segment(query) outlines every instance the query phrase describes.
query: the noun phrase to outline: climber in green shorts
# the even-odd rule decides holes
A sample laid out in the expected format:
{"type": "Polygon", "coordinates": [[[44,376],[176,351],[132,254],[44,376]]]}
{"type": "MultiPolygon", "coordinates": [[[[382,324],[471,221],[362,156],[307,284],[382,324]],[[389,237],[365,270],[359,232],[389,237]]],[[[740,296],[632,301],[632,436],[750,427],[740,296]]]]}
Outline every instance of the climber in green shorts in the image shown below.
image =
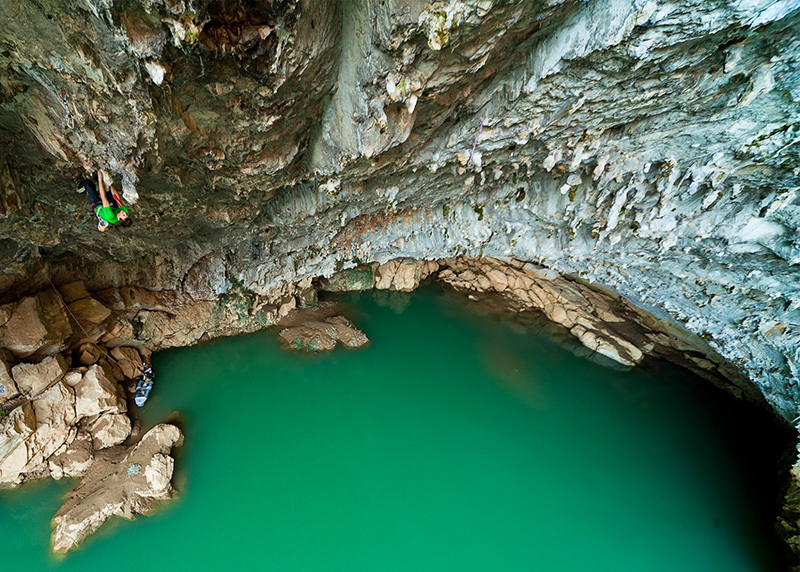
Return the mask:
{"type": "Polygon", "coordinates": [[[79,177],[78,192],[86,191],[88,201],[98,218],[98,230],[102,232],[107,230],[110,224],[118,224],[123,227],[131,227],[132,221],[128,209],[122,203],[113,185],[108,189],[105,183],[103,170],[98,170],[97,181],[100,190],[99,194],[92,178],[79,177]]]}

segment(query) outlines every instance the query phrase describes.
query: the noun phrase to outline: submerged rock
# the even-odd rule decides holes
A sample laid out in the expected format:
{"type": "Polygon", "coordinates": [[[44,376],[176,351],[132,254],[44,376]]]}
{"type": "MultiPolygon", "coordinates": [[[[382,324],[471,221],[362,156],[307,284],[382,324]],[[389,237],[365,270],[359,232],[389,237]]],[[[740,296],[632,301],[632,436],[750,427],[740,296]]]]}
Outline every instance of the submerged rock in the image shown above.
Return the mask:
{"type": "Polygon", "coordinates": [[[175,461],[169,456],[171,448],[182,443],[183,435],[176,426],[161,423],[146,433],[139,442],[128,447],[118,446],[96,452],[94,461],[78,485],[69,495],[68,499],[54,517],[55,528],[52,534],[53,551],[65,552],[73,548],[94,532],[109,518],[115,515],[130,519],[136,514],[146,514],[152,511],[160,501],[170,499],[173,494],[171,482],[175,461]]]}
{"type": "MultiPolygon", "coordinates": [[[[0,297],[0,345],[31,364],[68,349],[76,332],[53,291],[30,297],[53,277],[81,326],[108,346],[172,347],[271,325],[298,305],[298,284],[367,262],[373,273],[330,279],[331,288],[356,287],[409,291],[437,267],[430,260],[489,257],[530,261],[569,280],[545,280],[524,270],[444,274],[452,283],[499,293],[520,306],[538,308],[591,349],[629,365],[676,342],[679,359],[715,377],[730,377],[744,393],[755,387],[786,422],[800,415],[800,286],[800,206],[797,108],[800,101],[800,6],[792,0],[743,1],[467,2],[194,1],[2,0],[3,44],[0,71],[0,297]],[[135,202],[133,227],[97,234],[96,221],[70,179],[77,167],[113,172],[126,201],[135,202]],[[648,331],[634,334],[588,292],[587,283],[615,289],[648,331]],[[669,322],[695,336],[672,335],[669,322]]],[[[102,356],[88,344],[72,355],[84,365],[102,363],[102,356]]],[[[316,345],[329,345],[333,336],[311,333],[316,345]]],[[[342,323],[317,327],[318,332],[341,331],[342,323]]]]}
{"type": "Polygon", "coordinates": [[[320,304],[316,309],[302,309],[292,313],[278,323],[283,327],[279,334],[285,346],[291,349],[310,352],[327,351],[334,349],[338,341],[351,348],[363,346],[369,341],[366,335],[343,316],[337,314],[335,304],[320,304]]]}

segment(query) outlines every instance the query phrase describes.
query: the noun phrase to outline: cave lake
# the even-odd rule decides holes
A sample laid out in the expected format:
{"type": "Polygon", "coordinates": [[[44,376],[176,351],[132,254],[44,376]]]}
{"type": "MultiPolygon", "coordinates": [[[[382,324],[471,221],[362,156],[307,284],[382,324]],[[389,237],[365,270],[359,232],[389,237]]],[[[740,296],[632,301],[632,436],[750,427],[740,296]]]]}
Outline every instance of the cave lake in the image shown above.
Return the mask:
{"type": "Polygon", "coordinates": [[[0,532],[5,566],[28,571],[259,570],[411,571],[415,570],[660,571],[766,571],[779,569],[778,546],[771,521],[778,492],[772,476],[777,454],[755,444],[779,441],[760,414],[677,368],[656,362],[646,370],[623,371],[579,356],[536,329],[522,326],[511,318],[476,311],[477,305],[431,286],[410,294],[375,292],[340,296],[347,314],[372,340],[365,348],[314,355],[291,353],[281,349],[275,330],[165,351],[153,356],[157,382],[148,404],[136,414],[145,429],[170,418],[184,430],[185,443],[175,450],[177,499],[132,522],[114,518],[78,549],[62,557],[49,552],[51,520],[73,482],[40,482],[0,493],[0,532]]]}

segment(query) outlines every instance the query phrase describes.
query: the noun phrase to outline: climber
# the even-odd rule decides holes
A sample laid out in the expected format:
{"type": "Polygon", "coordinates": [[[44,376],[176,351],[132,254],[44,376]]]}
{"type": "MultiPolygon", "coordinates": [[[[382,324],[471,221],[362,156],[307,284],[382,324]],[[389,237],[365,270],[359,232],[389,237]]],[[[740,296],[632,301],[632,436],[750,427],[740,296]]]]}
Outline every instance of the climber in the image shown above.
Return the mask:
{"type": "Polygon", "coordinates": [[[98,218],[98,230],[102,232],[107,230],[110,224],[118,224],[123,227],[131,227],[132,221],[128,209],[123,205],[115,187],[110,183],[110,190],[106,185],[107,175],[100,169],[97,173],[97,180],[100,190],[99,194],[93,180],[80,174],[76,176],[78,184],[78,192],[86,191],[88,201],[98,218]]]}

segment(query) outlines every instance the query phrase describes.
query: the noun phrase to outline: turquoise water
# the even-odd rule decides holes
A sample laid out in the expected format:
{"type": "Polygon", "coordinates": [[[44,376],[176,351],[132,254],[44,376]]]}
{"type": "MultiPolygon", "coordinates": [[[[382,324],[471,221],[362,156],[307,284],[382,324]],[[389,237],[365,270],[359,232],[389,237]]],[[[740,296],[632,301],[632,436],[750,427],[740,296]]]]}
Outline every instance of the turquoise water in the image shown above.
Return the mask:
{"type": "Polygon", "coordinates": [[[177,452],[176,484],[181,496],[152,515],[132,522],[116,519],[78,550],[58,560],[48,554],[50,522],[69,483],[48,482],[0,493],[0,534],[3,562],[25,570],[85,571],[111,567],[117,572],[151,570],[316,570],[389,571],[436,570],[639,571],[763,571],[779,569],[769,515],[774,490],[764,491],[774,459],[749,439],[765,438],[758,417],[666,364],[652,373],[616,371],[576,357],[544,336],[500,318],[473,313],[460,299],[429,287],[411,295],[347,295],[348,313],[373,341],[369,347],[314,356],[284,353],[273,330],[164,352],[155,357],[156,387],[140,418],[148,428],[177,410],[187,440],[177,452]]]}

